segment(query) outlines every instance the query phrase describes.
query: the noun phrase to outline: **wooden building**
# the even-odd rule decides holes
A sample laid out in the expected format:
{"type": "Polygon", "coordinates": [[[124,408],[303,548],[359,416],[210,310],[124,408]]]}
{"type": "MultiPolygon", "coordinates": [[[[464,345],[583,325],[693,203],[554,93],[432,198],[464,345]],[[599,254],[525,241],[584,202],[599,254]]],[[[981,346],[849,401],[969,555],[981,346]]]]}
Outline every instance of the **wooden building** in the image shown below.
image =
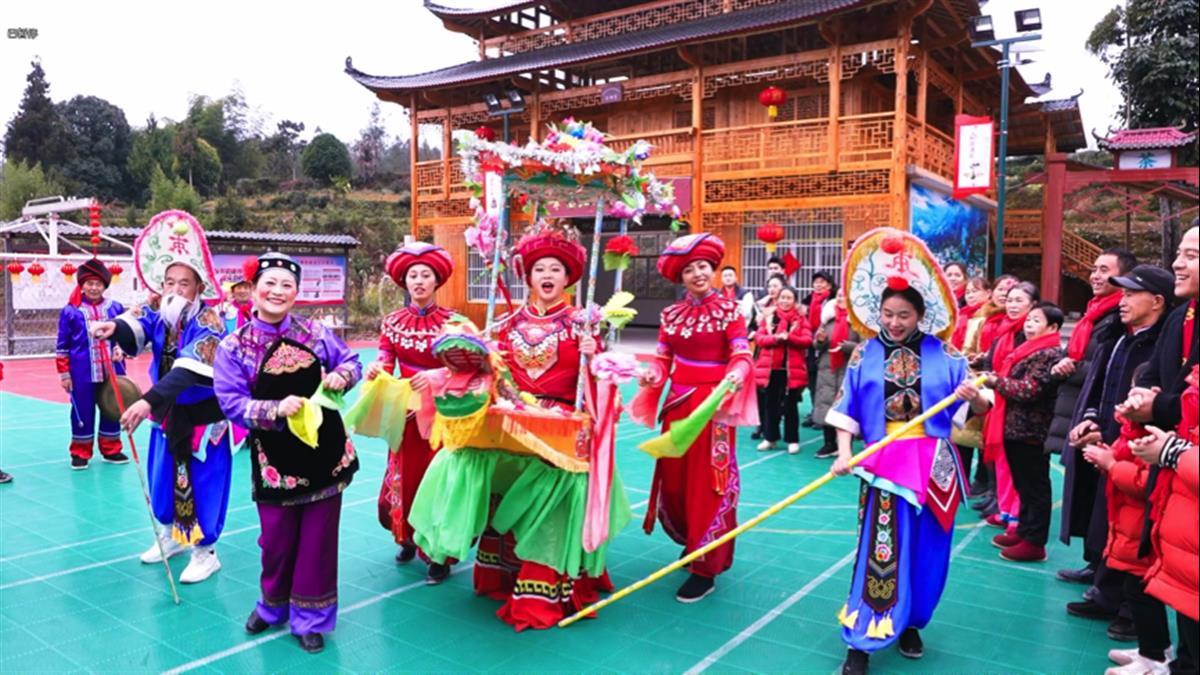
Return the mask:
{"type": "MultiPolygon", "coordinates": [[[[806,286],[813,271],[838,269],[848,241],[881,224],[908,229],[911,185],[918,182],[947,192],[953,165],[953,120],[956,113],[996,116],[1000,90],[997,52],[971,48],[967,34],[967,18],[980,13],[978,0],[457,0],[452,5],[425,0],[425,8],[440,18],[447,30],[469,35],[478,42],[478,60],[430,72],[397,76],[368,75],[346,63],[346,73],[379,97],[411,110],[414,138],[420,125],[439,125],[448,148],[452,130],[491,125],[499,134],[501,120],[489,116],[483,96],[518,89],[525,99],[525,112],[511,117],[511,141],[537,139],[547,124],[569,115],[588,120],[612,136],[616,147],[643,137],[655,146],[648,166],[659,178],[671,178],[692,229],[716,232],[729,245],[729,262],[741,269],[746,286],[762,285],[767,255],[753,233],[764,222],[780,223],[788,234],[783,246],[804,264],[799,285],[806,286]],[[782,89],[787,97],[772,120],[758,100],[768,85],[782,89]]],[[[442,301],[480,318],[486,287],[479,275],[483,263],[468,255],[462,235],[472,216],[457,158],[451,151],[440,160],[414,163],[413,233],[448,248],[463,270],[443,291],[442,301]]],[[[1012,154],[1066,153],[1086,145],[1076,99],[1046,103],[1021,103],[1039,92],[1015,73],[1011,79],[1014,125],[1009,144],[1012,154]]],[[[645,310],[673,299],[674,290],[652,275],[654,255],[670,236],[664,219],[651,219],[635,232],[644,254],[627,277],[645,310]]]]}

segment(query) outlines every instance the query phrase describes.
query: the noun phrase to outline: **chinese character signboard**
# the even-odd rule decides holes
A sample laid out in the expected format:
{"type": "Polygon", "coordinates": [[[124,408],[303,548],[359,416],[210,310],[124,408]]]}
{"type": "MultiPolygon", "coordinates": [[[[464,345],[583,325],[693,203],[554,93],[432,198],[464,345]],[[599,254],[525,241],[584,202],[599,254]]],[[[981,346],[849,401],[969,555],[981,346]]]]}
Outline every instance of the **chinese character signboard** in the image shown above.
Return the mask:
{"type": "Polygon", "coordinates": [[[990,117],[978,117],[958,114],[955,118],[955,161],[952,197],[957,200],[975,194],[987,193],[992,187],[994,174],[993,169],[994,154],[993,150],[994,122],[990,117]]]}

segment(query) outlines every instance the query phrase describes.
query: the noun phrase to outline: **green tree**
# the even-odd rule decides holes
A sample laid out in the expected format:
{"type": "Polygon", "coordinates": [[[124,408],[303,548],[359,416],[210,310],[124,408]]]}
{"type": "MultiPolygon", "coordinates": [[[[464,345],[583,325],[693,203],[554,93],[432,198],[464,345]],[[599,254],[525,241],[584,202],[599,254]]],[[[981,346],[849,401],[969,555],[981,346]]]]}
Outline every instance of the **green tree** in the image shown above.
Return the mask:
{"type": "Polygon", "coordinates": [[[77,96],[57,107],[66,123],[75,150],[74,157],[63,166],[63,175],[77,193],[101,198],[106,201],[130,198],[133,191],[126,167],[131,145],[131,131],[122,109],[103,99],[92,96],[77,96]]]}
{"type": "Polygon", "coordinates": [[[149,196],[149,186],[156,166],[168,177],[175,177],[173,148],[174,132],[171,127],[159,127],[157,119],[152,115],[147,119],[146,127],[133,133],[127,168],[131,181],[135,187],[134,199],[145,201],[149,196]]]}
{"type": "Polygon", "coordinates": [[[361,130],[359,139],[355,143],[353,147],[353,157],[355,165],[355,176],[368,182],[373,181],[380,170],[380,165],[385,155],[387,144],[387,132],[383,125],[380,107],[377,101],[373,104],[367,126],[361,130]]]}
{"type": "Polygon", "coordinates": [[[188,185],[194,188],[202,195],[212,195],[217,193],[221,176],[222,165],[219,154],[216,149],[200,136],[197,128],[185,122],[176,128],[174,138],[174,173],[182,178],[186,177],[188,185]]]}
{"type": "Polygon", "coordinates": [[[348,178],[352,172],[352,164],[349,152],[344,144],[333,135],[328,133],[317,134],[313,140],[304,150],[301,156],[302,169],[307,176],[326,185],[331,185],[335,177],[348,178]]]}
{"type": "Polygon", "coordinates": [[[290,120],[283,120],[278,123],[276,133],[265,139],[260,147],[264,154],[265,166],[269,176],[281,180],[297,180],[299,171],[299,156],[304,145],[299,139],[299,134],[305,130],[304,122],[297,122],[290,120]]]}
{"type": "Polygon", "coordinates": [[[0,173],[0,221],[14,220],[19,217],[26,201],[37,198],[51,196],[65,193],[62,185],[47,177],[39,164],[30,165],[9,156],[0,173]]]}
{"type": "Polygon", "coordinates": [[[65,123],[49,97],[49,85],[39,61],[31,62],[32,70],[26,77],[27,85],[17,114],[9,121],[4,140],[6,157],[35,165],[39,164],[48,172],[59,170],[73,155],[69,134],[65,123]]]}
{"type": "Polygon", "coordinates": [[[1128,0],[1126,7],[1116,7],[1095,26],[1086,43],[1088,50],[1109,66],[1109,76],[1121,87],[1128,105],[1118,113],[1130,128],[1183,125],[1189,130],[1195,130],[1200,116],[1200,61],[1196,56],[1200,41],[1197,17],[1200,12],[1200,0],[1128,0]]]}
{"type": "Polygon", "coordinates": [[[155,165],[150,184],[151,197],[149,205],[151,213],[174,209],[183,210],[198,216],[201,202],[200,197],[192,187],[180,178],[170,178],[165,175],[161,168],[155,165]]]}

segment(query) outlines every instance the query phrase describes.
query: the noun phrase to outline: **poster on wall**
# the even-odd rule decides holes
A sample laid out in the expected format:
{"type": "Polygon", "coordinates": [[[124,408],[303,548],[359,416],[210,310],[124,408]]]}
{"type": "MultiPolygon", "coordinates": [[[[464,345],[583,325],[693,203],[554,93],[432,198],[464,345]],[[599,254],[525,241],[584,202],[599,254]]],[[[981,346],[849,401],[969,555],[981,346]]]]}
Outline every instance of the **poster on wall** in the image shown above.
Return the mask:
{"type": "MultiPolygon", "coordinates": [[[[77,268],[85,260],[77,258],[40,256],[20,261],[25,269],[15,276],[10,274],[14,310],[41,310],[60,309],[65,306],[77,283],[75,275],[65,275],[62,270],[63,266],[69,264],[77,268]],[[42,273],[35,278],[29,270],[35,260],[41,267],[42,273]]],[[[114,279],[105,293],[105,297],[119,302],[126,306],[133,306],[146,300],[146,292],[133,269],[133,259],[103,259],[107,265],[120,265],[120,274],[114,275],[114,279]]]]}
{"type": "MultiPolygon", "coordinates": [[[[346,257],[339,255],[294,255],[302,269],[302,276],[297,303],[303,305],[340,305],[345,303],[344,293],[346,278],[346,257]]],[[[249,254],[226,254],[214,253],[213,258],[218,280],[222,285],[240,279],[242,272],[242,264],[249,254]]]]}
{"type": "Polygon", "coordinates": [[[988,230],[989,214],[987,210],[963,201],[955,201],[948,194],[914,182],[910,187],[909,229],[915,235],[922,239],[943,265],[952,262],[963,262],[967,267],[969,276],[986,275],[988,255],[988,230]]]}

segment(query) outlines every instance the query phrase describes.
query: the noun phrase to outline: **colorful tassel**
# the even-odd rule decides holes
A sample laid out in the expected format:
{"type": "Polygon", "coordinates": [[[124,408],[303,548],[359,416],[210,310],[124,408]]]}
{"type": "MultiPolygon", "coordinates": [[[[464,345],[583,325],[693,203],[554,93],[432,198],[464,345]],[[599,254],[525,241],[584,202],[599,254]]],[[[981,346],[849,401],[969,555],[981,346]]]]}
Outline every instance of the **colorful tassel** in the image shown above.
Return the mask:
{"type": "Polygon", "coordinates": [[[838,620],[841,625],[849,629],[853,630],[856,624],[858,614],[858,610],[848,613],[847,614],[848,605],[843,605],[838,615],[838,620]]]}
{"type": "Polygon", "coordinates": [[[187,534],[181,529],[178,523],[172,523],[171,536],[174,541],[182,545],[195,545],[204,539],[204,535],[197,522],[193,524],[187,534]]]}

